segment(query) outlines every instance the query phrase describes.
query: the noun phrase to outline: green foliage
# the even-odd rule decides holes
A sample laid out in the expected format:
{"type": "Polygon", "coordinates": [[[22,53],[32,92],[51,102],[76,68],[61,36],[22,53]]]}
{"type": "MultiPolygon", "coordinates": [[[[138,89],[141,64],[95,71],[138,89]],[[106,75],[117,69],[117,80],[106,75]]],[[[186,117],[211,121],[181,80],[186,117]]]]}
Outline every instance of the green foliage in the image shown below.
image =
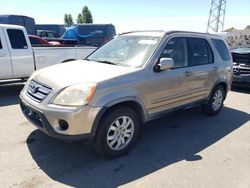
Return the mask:
{"type": "Polygon", "coordinates": [[[83,22],[83,18],[82,14],[79,13],[76,20],[77,24],[85,23],[83,22]]]}
{"type": "MultiPolygon", "coordinates": [[[[82,12],[78,14],[77,18],[76,20],[77,24],[88,23],[93,23],[93,18],[91,12],[87,6],[85,6],[82,8],[82,12]]],[[[73,19],[71,15],[72,14],[65,14],[64,17],[65,26],[69,27],[70,26],[74,24],[73,19]]]]}
{"type": "Polygon", "coordinates": [[[93,20],[91,12],[88,8],[87,6],[84,6],[82,10],[83,23],[93,23],[93,20]]]}
{"type": "Polygon", "coordinates": [[[69,27],[74,24],[73,19],[71,14],[65,14],[64,17],[64,23],[66,27],[69,27]]]}

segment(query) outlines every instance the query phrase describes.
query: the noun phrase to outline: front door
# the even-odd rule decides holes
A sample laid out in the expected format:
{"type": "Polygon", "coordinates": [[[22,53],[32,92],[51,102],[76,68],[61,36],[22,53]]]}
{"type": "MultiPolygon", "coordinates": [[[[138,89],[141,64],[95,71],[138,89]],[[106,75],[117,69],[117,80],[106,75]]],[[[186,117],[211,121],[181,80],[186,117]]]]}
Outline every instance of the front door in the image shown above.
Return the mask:
{"type": "Polygon", "coordinates": [[[23,29],[22,28],[18,29],[16,29],[9,27],[11,28],[5,28],[4,31],[5,32],[5,36],[8,36],[8,40],[7,40],[12,61],[13,75],[13,77],[20,77],[20,78],[24,77],[28,77],[34,70],[34,65],[33,52],[31,47],[30,42],[28,42],[27,32],[23,29]]]}
{"type": "Polygon", "coordinates": [[[152,71],[150,74],[150,78],[148,83],[147,96],[146,98],[148,111],[149,114],[153,114],[176,107],[189,103],[192,94],[192,90],[190,89],[189,80],[187,79],[187,75],[190,71],[188,65],[188,53],[187,40],[182,37],[175,37],[170,39],[169,39],[161,54],[159,59],[162,58],[172,58],[174,62],[174,67],[168,70],[160,72],[156,72],[152,71]]]}

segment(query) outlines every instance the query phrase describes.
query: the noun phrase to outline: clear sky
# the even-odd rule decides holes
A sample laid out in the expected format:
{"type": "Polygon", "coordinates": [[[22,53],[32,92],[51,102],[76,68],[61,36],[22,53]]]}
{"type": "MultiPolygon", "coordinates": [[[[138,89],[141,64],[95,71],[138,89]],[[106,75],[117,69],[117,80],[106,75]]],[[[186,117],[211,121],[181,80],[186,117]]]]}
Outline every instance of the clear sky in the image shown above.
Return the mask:
{"type": "MultiPolygon", "coordinates": [[[[131,0],[70,0],[1,0],[0,7],[0,14],[13,14],[26,15],[35,18],[36,23],[56,23],[61,24],[63,21],[64,13],[71,13],[75,21],[77,15],[81,10],[84,5],[87,5],[92,12],[94,23],[112,23],[115,25],[118,32],[122,32],[131,30],[150,29],[158,29],[171,30],[178,29],[182,30],[201,31],[205,32],[211,3],[211,0],[131,0]]],[[[225,28],[234,27],[240,29],[244,29],[246,25],[250,25],[250,0],[227,0],[227,4],[225,22],[225,28]]]]}

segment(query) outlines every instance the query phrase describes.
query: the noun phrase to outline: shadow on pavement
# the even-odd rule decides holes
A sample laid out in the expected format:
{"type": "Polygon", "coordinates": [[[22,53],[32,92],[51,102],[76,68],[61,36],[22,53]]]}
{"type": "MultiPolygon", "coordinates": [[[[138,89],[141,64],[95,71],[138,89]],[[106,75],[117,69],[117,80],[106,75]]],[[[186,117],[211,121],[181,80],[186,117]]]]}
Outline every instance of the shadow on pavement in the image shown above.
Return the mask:
{"type": "Polygon", "coordinates": [[[0,107],[3,106],[5,106],[17,104],[19,103],[19,95],[24,85],[24,83],[13,83],[9,84],[0,84],[0,107]]]}
{"type": "Polygon", "coordinates": [[[250,119],[250,115],[244,112],[225,107],[218,116],[208,117],[201,114],[199,108],[195,108],[184,111],[179,111],[168,115],[163,118],[152,121],[146,124],[142,132],[142,137],[137,145],[128,155],[115,159],[109,160],[103,158],[96,153],[92,147],[86,146],[83,142],[72,143],[68,143],[51,138],[38,130],[31,133],[27,140],[28,147],[33,158],[41,169],[50,177],[56,181],[74,187],[116,187],[130,182],[136,180],[179,161],[183,160],[192,161],[202,160],[202,156],[197,154],[240,127],[250,119]]]}

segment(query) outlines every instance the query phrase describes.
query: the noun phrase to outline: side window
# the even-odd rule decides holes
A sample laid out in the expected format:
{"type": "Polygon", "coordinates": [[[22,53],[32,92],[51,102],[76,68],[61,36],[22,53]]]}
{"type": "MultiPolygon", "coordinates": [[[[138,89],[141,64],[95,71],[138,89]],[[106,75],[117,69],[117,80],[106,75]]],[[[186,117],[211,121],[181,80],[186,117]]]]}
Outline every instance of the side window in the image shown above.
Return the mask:
{"type": "Polygon", "coordinates": [[[49,32],[47,33],[49,38],[55,38],[55,34],[53,32],[49,32]]]}
{"type": "Polygon", "coordinates": [[[2,49],[2,45],[1,40],[0,38],[0,49],[2,49]]]}
{"type": "Polygon", "coordinates": [[[26,40],[24,34],[22,30],[14,29],[8,29],[7,31],[8,35],[11,45],[12,48],[15,49],[26,49],[28,48],[26,40]]]}
{"type": "Polygon", "coordinates": [[[177,38],[174,38],[170,39],[164,48],[164,49],[160,57],[161,58],[172,58],[174,61],[174,66],[175,68],[180,67],[184,67],[188,65],[187,44],[186,39],[181,37],[177,38]]]}
{"type": "Polygon", "coordinates": [[[41,32],[41,37],[47,37],[47,33],[45,32],[41,32]]]}
{"type": "Polygon", "coordinates": [[[216,48],[219,53],[220,57],[225,61],[230,60],[231,58],[230,54],[227,47],[224,42],[225,41],[223,41],[219,39],[211,39],[213,44],[216,48]]]}
{"type": "Polygon", "coordinates": [[[213,54],[211,48],[208,43],[205,39],[197,38],[188,38],[189,52],[189,65],[191,66],[208,64],[213,63],[214,59],[213,58],[213,54]]]}

